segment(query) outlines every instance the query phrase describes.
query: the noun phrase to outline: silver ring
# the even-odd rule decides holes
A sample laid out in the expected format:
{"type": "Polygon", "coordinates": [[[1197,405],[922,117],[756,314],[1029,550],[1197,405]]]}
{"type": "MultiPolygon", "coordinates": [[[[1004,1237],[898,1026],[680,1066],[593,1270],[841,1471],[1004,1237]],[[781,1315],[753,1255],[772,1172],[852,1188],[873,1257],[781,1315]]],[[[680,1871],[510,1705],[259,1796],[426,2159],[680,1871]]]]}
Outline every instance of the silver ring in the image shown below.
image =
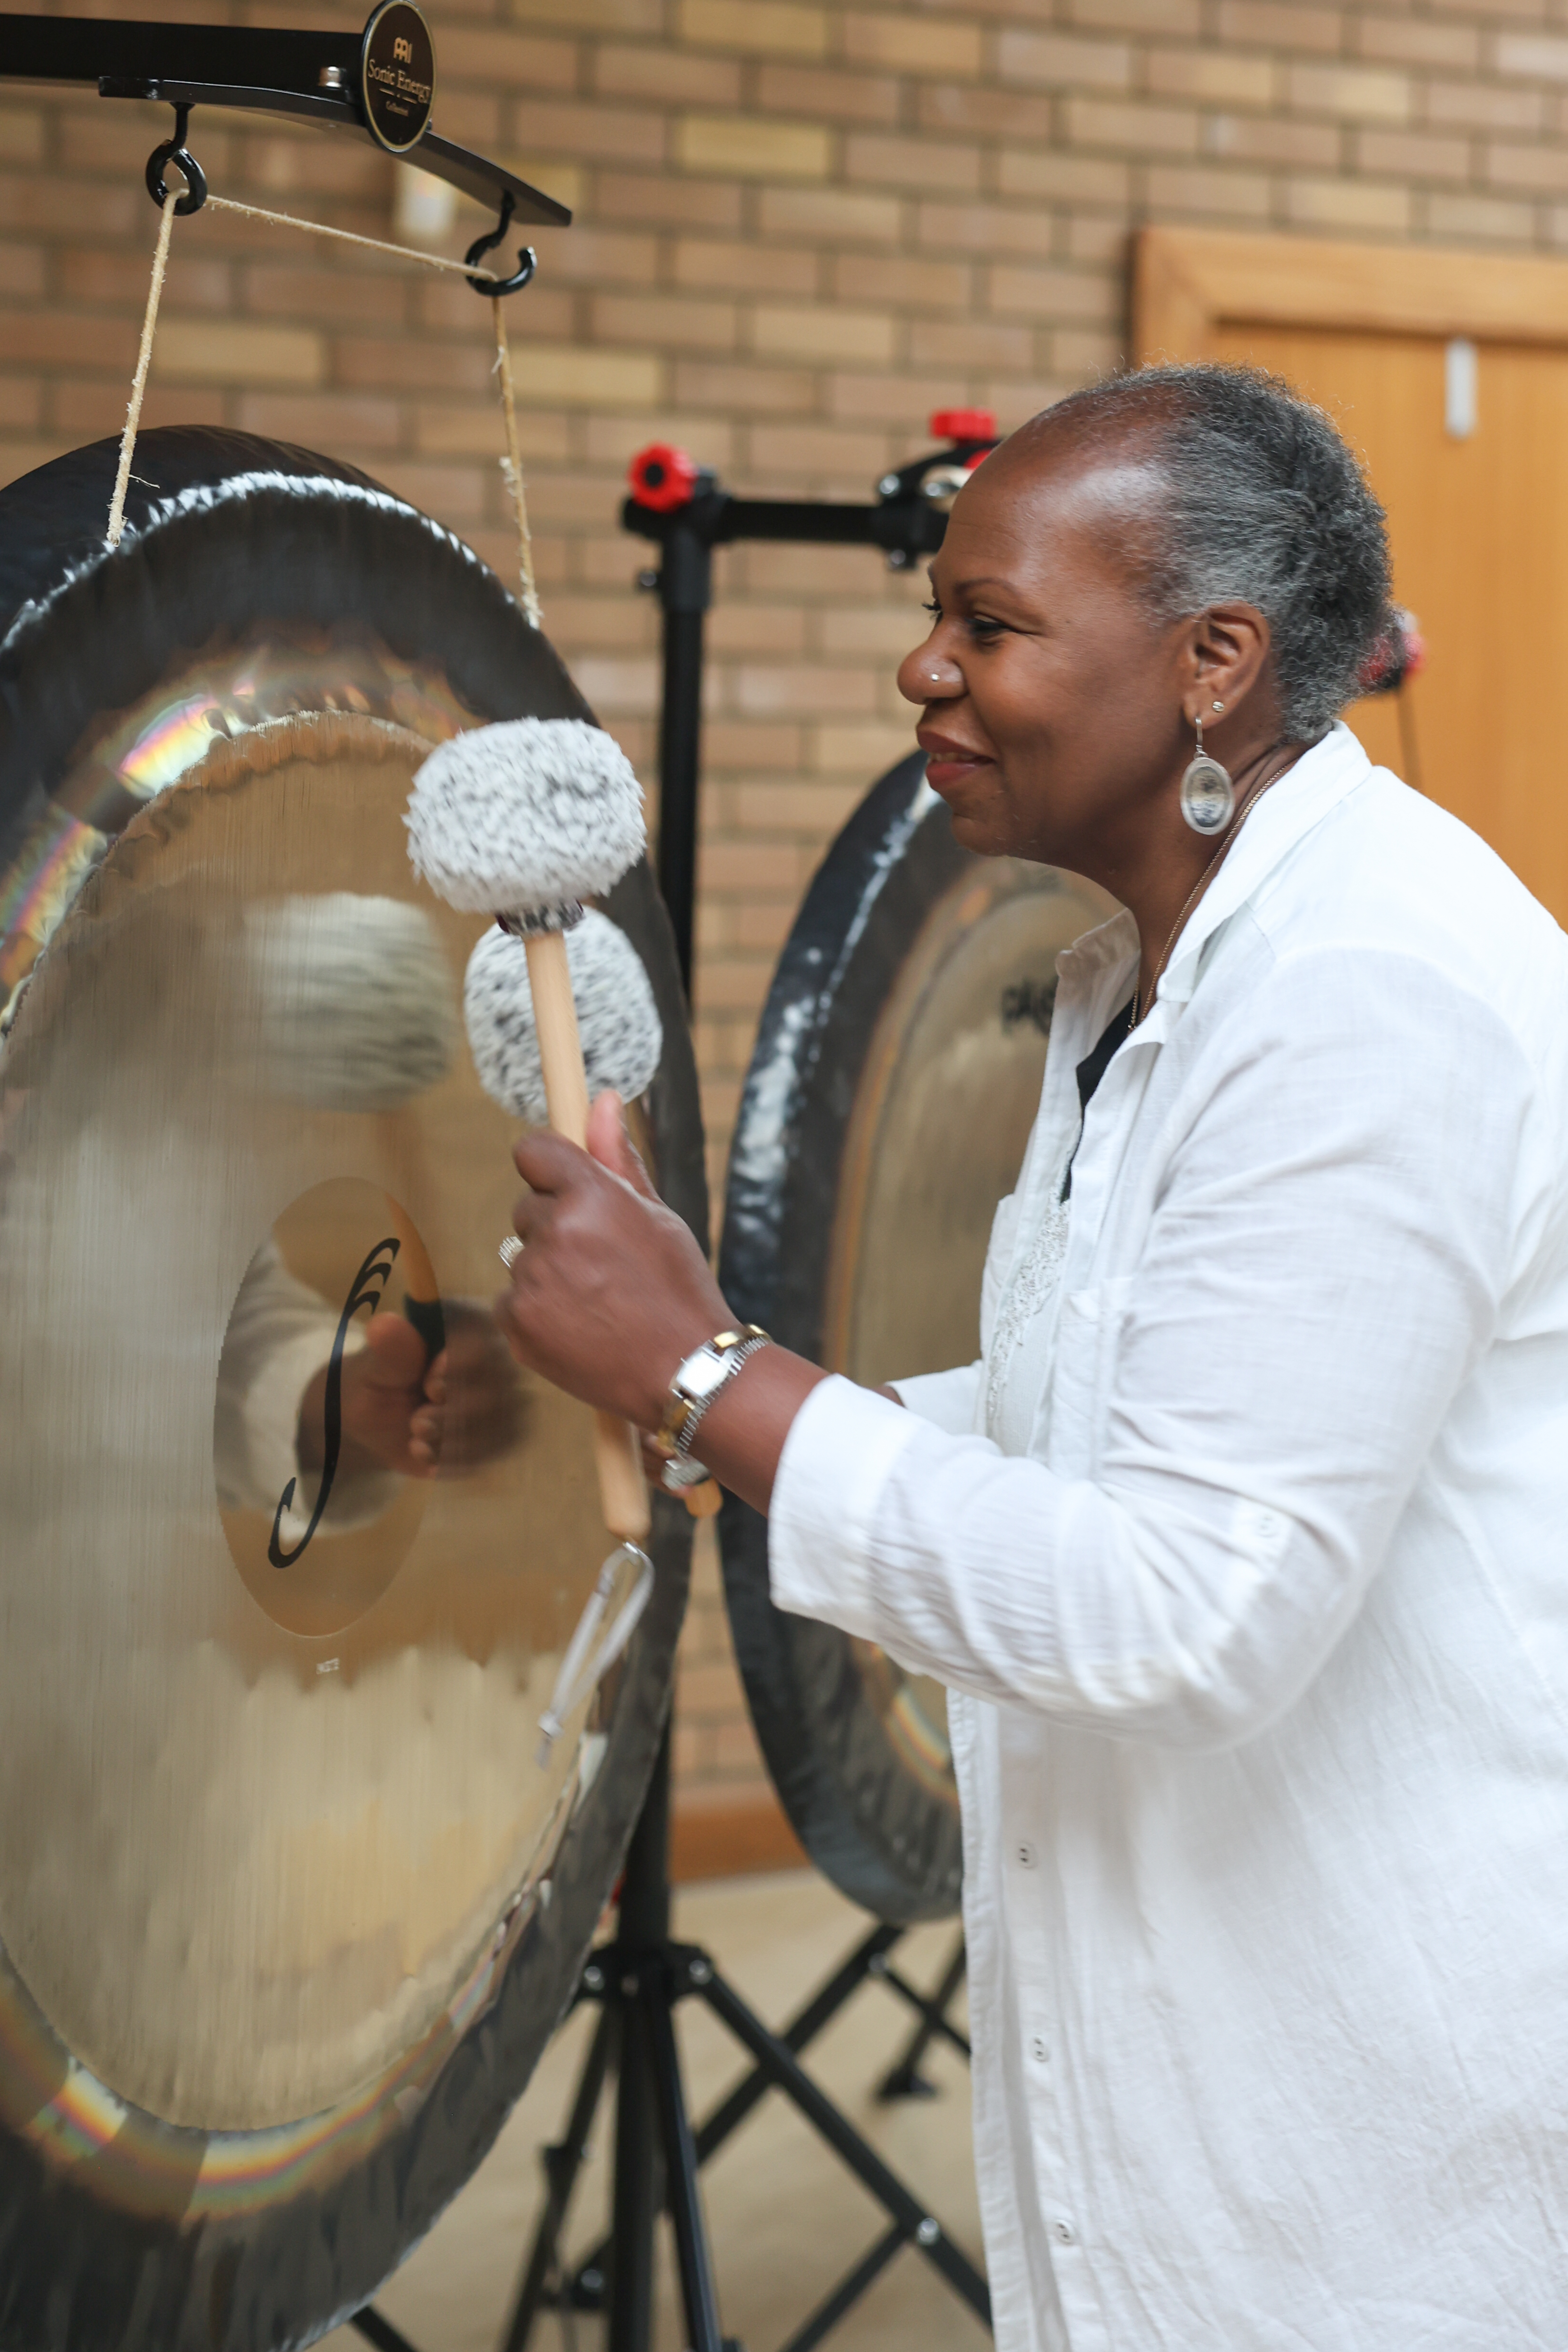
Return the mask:
{"type": "Polygon", "coordinates": [[[514,1234],[504,1238],[499,1245],[498,1255],[510,1274],[512,1271],[525,1246],[521,1239],[514,1234]]]}

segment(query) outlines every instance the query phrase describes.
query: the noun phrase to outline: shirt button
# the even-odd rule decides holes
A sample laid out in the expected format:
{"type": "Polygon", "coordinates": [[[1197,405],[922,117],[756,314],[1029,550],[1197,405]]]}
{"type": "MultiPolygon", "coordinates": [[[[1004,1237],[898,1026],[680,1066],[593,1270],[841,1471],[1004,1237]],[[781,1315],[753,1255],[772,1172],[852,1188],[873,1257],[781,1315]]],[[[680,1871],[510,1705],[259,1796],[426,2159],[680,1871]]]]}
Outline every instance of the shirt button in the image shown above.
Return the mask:
{"type": "Polygon", "coordinates": [[[1037,2063],[1043,2064],[1048,2062],[1048,2046],[1044,2038],[1037,2035],[1032,2038],[1029,2046],[1031,2054],[1037,2063]]]}
{"type": "Polygon", "coordinates": [[[1076,2233],[1070,2222],[1065,2219],[1058,2219],[1053,2225],[1053,2233],[1058,2242],[1065,2246],[1076,2244],[1076,2233]]]}
{"type": "Polygon", "coordinates": [[[1019,1844],[1016,1849],[1016,1858],[1020,1866],[1025,1869],[1035,1868],[1037,1857],[1037,1849],[1030,1843],[1026,1842],[1019,1844]]]}

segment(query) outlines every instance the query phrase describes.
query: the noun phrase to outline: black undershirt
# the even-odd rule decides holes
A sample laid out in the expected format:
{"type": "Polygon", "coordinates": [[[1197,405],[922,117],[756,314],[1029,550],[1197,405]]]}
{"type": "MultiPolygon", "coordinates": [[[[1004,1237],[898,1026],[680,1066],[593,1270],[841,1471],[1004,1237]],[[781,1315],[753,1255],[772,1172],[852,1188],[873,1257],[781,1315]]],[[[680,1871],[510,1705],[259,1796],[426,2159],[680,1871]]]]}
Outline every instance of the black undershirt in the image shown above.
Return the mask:
{"type": "Polygon", "coordinates": [[[1118,1048],[1131,1033],[1135,995],[1129,1000],[1113,1017],[1089,1055],[1077,1065],[1076,1076],[1080,1105],[1080,1124],[1079,1139],[1075,1143],[1062,1182],[1060,1199],[1065,1202],[1070,1197],[1072,1165],[1082,1133],[1083,1117],[1118,1048]]]}

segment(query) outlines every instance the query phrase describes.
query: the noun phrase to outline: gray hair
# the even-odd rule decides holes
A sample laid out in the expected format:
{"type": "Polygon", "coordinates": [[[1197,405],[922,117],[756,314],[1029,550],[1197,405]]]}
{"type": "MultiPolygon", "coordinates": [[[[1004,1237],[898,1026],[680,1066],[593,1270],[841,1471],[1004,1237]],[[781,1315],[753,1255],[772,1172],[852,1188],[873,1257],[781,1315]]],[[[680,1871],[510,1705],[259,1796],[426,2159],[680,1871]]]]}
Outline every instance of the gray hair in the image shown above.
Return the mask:
{"type": "Polygon", "coordinates": [[[1166,488],[1163,526],[1149,568],[1146,593],[1163,623],[1188,617],[1226,601],[1249,603],[1270,623],[1284,728],[1293,740],[1316,741],[1361,689],[1360,680],[1394,629],[1384,513],[1351,449],[1330,416],[1276,376],[1243,366],[1195,363],[1148,367],[1074,394],[1035,419],[1026,432],[1067,428],[1097,443],[1146,436],[1166,488]]]}

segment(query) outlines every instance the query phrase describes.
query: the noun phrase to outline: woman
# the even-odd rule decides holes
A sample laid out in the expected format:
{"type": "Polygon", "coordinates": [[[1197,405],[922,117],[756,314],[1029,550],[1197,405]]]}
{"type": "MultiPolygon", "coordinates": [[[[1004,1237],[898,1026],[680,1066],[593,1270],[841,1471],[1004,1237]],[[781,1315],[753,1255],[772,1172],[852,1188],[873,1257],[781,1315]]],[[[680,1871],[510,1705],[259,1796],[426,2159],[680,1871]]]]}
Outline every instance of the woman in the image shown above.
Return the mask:
{"type": "MultiPolygon", "coordinates": [[[[935,565],[932,632],[900,677],[962,843],[1073,868],[1113,891],[1128,910],[1064,955],[1041,1106],[1016,1193],[997,1212],[974,1365],[877,1396],[765,1345],[718,1387],[689,1437],[722,1483],[770,1513],[775,1601],[877,1642],[947,1685],[964,1826],[978,2158],[998,2343],[1010,2349],[1561,2352],[1568,2335],[1568,940],[1489,850],[1368,760],[1336,718],[1389,621],[1383,515],[1327,417],[1249,372],[1155,369],[1069,398],[1012,436],[963,490],[935,565]]],[[[699,1253],[655,1202],[603,1102],[591,1160],[548,1138],[521,1146],[522,1253],[502,1317],[521,1358],[584,1399],[668,1430],[675,1368],[729,1318],[699,1253]]]]}

